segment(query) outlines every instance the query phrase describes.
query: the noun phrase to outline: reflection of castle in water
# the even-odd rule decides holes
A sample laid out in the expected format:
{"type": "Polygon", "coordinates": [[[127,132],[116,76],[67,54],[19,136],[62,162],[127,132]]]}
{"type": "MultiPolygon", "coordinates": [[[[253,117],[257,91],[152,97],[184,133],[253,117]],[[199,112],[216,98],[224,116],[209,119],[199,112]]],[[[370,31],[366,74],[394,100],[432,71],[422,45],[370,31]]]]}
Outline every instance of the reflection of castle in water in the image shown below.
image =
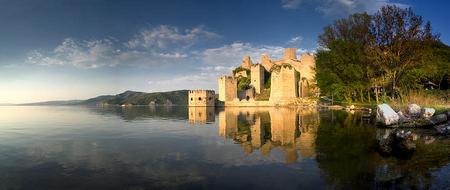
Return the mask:
{"type": "Polygon", "coordinates": [[[189,122],[193,124],[204,124],[215,121],[215,108],[213,107],[190,107],[188,108],[189,118],[189,122]]]}
{"type": "Polygon", "coordinates": [[[271,108],[227,108],[219,113],[219,135],[233,140],[241,144],[244,151],[249,154],[258,149],[265,156],[270,155],[272,149],[281,148],[285,153],[286,163],[294,163],[300,156],[310,158],[315,157],[315,138],[319,121],[319,117],[318,112],[314,109],[271,108]]]}

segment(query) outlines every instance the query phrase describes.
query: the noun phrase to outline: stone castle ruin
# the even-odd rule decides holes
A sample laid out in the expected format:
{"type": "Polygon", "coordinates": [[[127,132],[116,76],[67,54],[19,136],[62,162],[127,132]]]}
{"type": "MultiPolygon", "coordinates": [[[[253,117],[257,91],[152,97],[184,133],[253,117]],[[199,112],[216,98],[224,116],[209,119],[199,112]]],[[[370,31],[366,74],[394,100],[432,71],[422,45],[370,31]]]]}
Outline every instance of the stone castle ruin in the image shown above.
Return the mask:
{"type": "Polygon", "coordinates": [[[196,107],[196,106],[201,107],[214,107],[215,105],[215,92],[212,90],[190,90],[188,96],[188,102],[189,106],[196,107]]]}
{"type": "Polygon", "coordinates": [[[235,69],[232,75],[227,76],[223,76],[218,79],[219,91],[219,104],[226,106],[269,106],[301,104],[302,101],[313,95],[319,90],[315,88],[315,59],[314,55],[308,53],[304,53],[297,59],[296,48],[285,48],[283,58],[279,60],[271,60],[269,55],[262,55],[260,59],[260,63],[253,63],[249,56],[245,56],[240,66],[235,69]]]}

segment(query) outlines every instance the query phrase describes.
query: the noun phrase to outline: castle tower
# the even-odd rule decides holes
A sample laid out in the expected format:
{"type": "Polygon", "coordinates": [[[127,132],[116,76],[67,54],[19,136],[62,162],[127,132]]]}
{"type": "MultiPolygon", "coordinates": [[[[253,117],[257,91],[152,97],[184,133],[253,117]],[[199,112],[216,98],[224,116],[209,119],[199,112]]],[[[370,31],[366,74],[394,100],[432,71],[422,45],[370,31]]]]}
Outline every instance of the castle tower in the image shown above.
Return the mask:
{"type": "Polygon", "coordinates": [[[260,94],[264,87],[264,69],[260,64],[256,64],[251,66],[251,84],[255,89],[255,93],[260,94]]]}
{"type": "Polygon", "coordinates": [[[298,89],[297,85],[298,85],[296,77],[296,72],[294,68],[290,66],[286,66],[280,65],[282,66],[276,66],[279,68],[277,68],[272,71],[271,78],[271,85],[270,98],[269,100],[274,102],[281,101],[288,101],[298,97],[298,89]]]}
{"type": "Polygon", "coordinates": [[[245,56],[243,59],[241,66],[241,67],[246,69],[250,69],[250,68],[252,64],[252,62],[250,56],[245,56]]]}
{"type": "Polygon", "coordinates": [[[218,79],[219,91],[219,101],[224,101],[222,102],[228,101],[232,101],[236,98],[237,98],[237,79],[231,76],[223,76],[218,79]]]}
{"type": "Polygon", "coordinates": [[[188,96],[189,107],[190,106],[205,106],[203,107],[211,106],[215,106],[215,92],[212,90],[190,90],[188,96]]]}
{"type": "Polygon", "coordinates": [[[295,60],[297,59],[296,54],[296,48],[285,48],[285,50],[284,54],[283,59],[286,60],[292,59],[295,60]]]}

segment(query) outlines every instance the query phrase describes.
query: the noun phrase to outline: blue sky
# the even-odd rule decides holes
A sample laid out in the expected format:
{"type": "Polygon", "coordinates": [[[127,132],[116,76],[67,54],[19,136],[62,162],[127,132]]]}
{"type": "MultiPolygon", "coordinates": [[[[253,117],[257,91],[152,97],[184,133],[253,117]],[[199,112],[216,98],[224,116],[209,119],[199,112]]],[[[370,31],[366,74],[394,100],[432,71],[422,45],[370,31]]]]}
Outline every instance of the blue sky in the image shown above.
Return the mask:
{"type": "Polygon", "coordinates": [[[151,1],[79,0],[18,0],[10,1],[0,0],[0,103],[18,103],[51,100],[84,99],[105,94],[116,94],[126,90],[132,90],[149,92],[185,89],[217,89],[216,78],[225,73],[230,73],[232,67],[239,65],[244,55],[251,55],[254,62],[258,62],[261,54],[267,53],[274,59],[281,57],[283,47],[296,47],[300,52],[313,51],[317,48],[317,37],[322,31],[323,27],[337,19],[352,13],[366,11],[373,14],[381,5],[394,4],[404,7],[412,7],[416,13],[431,21],[434,32],[440,33],[443,43],[450,44],[450,25],[448,25],[450,1],[408,1],[372,0],[270,0],[214,1],[198,0],[194,1],[178,0],[151,1]]]}

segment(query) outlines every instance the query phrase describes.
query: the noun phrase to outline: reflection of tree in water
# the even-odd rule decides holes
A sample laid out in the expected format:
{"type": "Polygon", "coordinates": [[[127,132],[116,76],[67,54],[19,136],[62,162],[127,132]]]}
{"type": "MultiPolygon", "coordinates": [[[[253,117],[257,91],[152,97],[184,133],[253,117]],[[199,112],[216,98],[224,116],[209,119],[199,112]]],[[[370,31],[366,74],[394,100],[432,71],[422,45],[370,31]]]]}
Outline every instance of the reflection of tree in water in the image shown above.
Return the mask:
{"type": "Polygon", "coordinates": [[[350,114],[336,110],[336,112],[322,113],[321,125],[317,133],[316,143],[317,159],[319,166],[324,173],[329,185],[333,188],[342,189],[353,188],[351,189],[374,188],[400,188],[425,189],[429,188],[432,183],[431,171],[435,168],[439,168],[449,163],[450,146],[449,142],[437,141],[428,145],[418,142],[416,151],[412,157],[407,159],[401,159],[393,157],[381,157],[376,150],[376,133],[378,129],[373,126],[368,126],[364,121],[360,113],[350,114]]]}

